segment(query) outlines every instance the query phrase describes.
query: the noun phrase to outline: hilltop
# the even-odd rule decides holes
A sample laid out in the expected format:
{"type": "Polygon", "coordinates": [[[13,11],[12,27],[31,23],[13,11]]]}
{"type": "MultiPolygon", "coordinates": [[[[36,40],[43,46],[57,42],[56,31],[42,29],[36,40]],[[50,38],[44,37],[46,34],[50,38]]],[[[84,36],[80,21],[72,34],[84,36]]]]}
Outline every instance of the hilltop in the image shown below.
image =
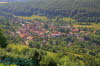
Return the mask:
{"type": "Polygon", "coordinates": [[[27,0],[0,0],[0,2],[11,2],[22,1],[29,1],[27,0]]]}
{"type": "Polygon", "coordinates": [[[35,15],[46,16],[50,18],[54,18],[55,16],[66,17],[70,17],[75,19],[81,22],[100,22],[100,14],[99,16],[100,12],[100,6],[99,8],[100,4],[100,1],[98,0],[59,0],[61,1],[57,0],[30,0],[26,2],[16,2],[12,3],[4,4],[0,6],[0,11],[8,12],[14,14],[18,16],[32,16],[33,14],[35,15]]]}

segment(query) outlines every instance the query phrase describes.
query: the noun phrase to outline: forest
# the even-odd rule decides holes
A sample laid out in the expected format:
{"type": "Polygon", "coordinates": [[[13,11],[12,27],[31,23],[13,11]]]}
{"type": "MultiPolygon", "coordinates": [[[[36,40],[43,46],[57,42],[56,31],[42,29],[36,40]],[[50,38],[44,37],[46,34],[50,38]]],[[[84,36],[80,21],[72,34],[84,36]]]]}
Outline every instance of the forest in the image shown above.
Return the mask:
{"type": "Polygon", "coordinates": [[[18,16],[30,16],[35,15],[46,16],[50,18],[55,18],[55,16],[64,17],[70,17],[75,19],[81,22],[100,22],[100,4],[99,0],[60,0],[62,1],[56,0],[28,0],[30,1],[22,2],[16,2],[12,3],[11,1],[11,3],[1,4],[0,7],[0,11],[6,12],[14,14],[18,16]]]}

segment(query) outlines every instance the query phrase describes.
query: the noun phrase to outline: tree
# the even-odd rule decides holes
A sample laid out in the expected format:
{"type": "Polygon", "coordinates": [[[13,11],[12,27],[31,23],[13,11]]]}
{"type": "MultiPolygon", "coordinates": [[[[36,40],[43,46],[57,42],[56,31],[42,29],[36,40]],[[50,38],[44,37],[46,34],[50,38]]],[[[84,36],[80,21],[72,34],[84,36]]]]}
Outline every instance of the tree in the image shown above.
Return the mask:
{"type": "Polygon", "coordinates": [[[1,28],[0,29],[0,46],[1,48],[5,48],[7,45],[6,39],[4,35],[3,36],[3,32],[1,28]]]}
{"type": "Polygon", "coordinates": [[[49,56],[46,56],[41,60],[40,65],[41,66],[57,66],[57,64],[53,58],[49,56]]]}
{"type": "Polygon", "coordinates": [[[36,66],[37,66],[41,65],[39,63],[42,59],[43,57],[47,55],[46,52],[45,52],[41,50],[36,49],[32,49],[27,53],[30,60],[31,59],[34,63],[35,61],[36,66]]]}

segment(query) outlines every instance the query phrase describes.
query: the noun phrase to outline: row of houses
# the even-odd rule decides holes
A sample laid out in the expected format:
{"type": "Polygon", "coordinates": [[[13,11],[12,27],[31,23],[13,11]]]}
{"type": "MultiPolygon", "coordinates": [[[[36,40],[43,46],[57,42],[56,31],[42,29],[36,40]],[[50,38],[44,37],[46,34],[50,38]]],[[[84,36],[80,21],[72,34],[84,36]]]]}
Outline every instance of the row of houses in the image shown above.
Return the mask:
{"type": "MultiPolygon", "coordinates": [[[[48,38],[52,37],[56,37],[64,35],[69,36],[75,36],[80,40],[84,40],[84,39],[80,37],[79,31],[82,32],[77,28],[73,28],[72,26],[68,25],[64,26],[60,26],[58,27],[54,25],[49,25],[51,24],[48,25],[50,30],[45,29],[47,28],[41,27],[45,25],[44,23],[39,22],[35,21],[35,23],[33,20],[32,22],[22,23],[20,24],[22,25],[21,28],[19,28],[16,32],[21,38],[25,39],[25,43],[29,44],[28,43],[28,40],[32,40],[37,38],[38,37],[44,38],[48,37],[48,38]],[[63,33],[57,30],[61,28],[64,29],[68,30],[67,29],[71,30],[70,31],[69,33],[63,33]]],[[[43,42],[46,43],[47,43],[47,40],[43,39],[43,42]]]]}
{"type": "MultiPolygon", "coordinates": [[[[46,30],[45,28],[39,26],[44,25],[43,23],[41,24],[41,22],[32,22],[32,24],[22,24],[22,28],[18,29],[17,32],[21,38],[26,38],[30,36],[33,37],[33,35],[30,33],[37,34],[39,37],[43,37],[44,38],[44,37],[56,37],[57,36],[63,35],[64,34],[58,31],[53,31],[53,32],[46,30]],[[32,24],[34,24],[32,25],[32,24]]],[[[54,29],[58,27],[50,27],[51,29],[54,28],[54,29]]],[[[30,38],[29,39],[30,39],[30,38]]]]}

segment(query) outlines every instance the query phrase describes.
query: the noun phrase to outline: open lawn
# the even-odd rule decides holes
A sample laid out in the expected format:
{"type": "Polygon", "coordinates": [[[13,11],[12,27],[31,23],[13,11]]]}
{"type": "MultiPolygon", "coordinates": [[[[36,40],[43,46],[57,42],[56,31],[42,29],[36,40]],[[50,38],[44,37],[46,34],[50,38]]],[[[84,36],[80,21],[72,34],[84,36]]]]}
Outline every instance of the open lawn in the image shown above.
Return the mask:
{"type": "Polygon", "coordinates": [[[23,19],[29,20],[40,19],[40,20],[47,21],[48,19],[48,18],[44,16],[40,16],[34,15],[29,17],[21,16],[17,16],[23,19]]]}
{"type": "Polygon", "coordinates": [[[63,17],[65,18],[61,18],[60,20],[67,21],[71,22],[69,21],[73,22],[77,21],[71,18],[63,17]]]}
{"type": "Polygon", "coordinates": [[[100,29],[100,23],[96,24],[97,23],[91,23],[91,25],[79,25],[77,24],[72,26],[77,27],[83,27],[86,28],[84,27],[88,28],[99,29],[100,29]]]}
{"type": "Polygon", "coordinates": [[[0,65],[1,66],[18,66],[16,65],[13,64],[13,65],[1,64],[0,65]]]}
{"type": "MultiPolygon", "coordinates": [[[[25,16],[27,17],[23,16],[18,16],[18,17],[23,19],[30,20],[39,19],[45,22],[46,22],[50,19],[45,16],[42,16],[34,15],[29,17],[25,16]]],[[[77,21],[71,18],[63,17],[65,18],[60,18],[59,20],[67,22],[71,22],[69,21],[73,22],[77,21]]],[[[51,20],[54,22],[56,22],[57,19],[56,18],[51,20]]]]}
{"type": "Polygon", "coordinates": [[[31,49],[29,47],[25,45],[14,44],[10,44],[6,47],[13,49],[17,49],[17,51],[20,51],[26,48],[27,48],[31,49]]]}

